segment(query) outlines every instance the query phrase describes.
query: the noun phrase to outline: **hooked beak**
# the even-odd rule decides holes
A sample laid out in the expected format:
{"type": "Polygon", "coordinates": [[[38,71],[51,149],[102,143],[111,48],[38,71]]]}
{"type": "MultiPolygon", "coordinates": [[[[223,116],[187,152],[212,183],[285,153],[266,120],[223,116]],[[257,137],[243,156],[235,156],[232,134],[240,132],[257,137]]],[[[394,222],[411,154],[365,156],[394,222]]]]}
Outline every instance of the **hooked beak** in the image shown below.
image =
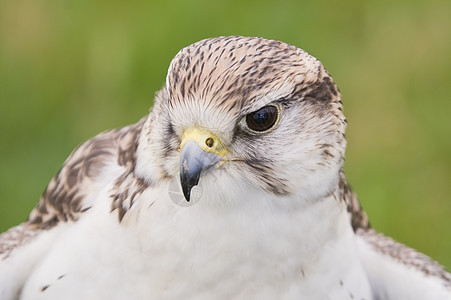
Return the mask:
{"type": "Polygon", "coordinates": [[[223,156],[228,152],[224,146],[216,136],[208,131],[199,129],[191,129],[184,132],[181,145],[180,172],[180,177],[182,189],[185,198],[189,203],[191,196],[191,191],[194,186],[198,185],[201,176],[209,172],[223,160],[223,156]]]}

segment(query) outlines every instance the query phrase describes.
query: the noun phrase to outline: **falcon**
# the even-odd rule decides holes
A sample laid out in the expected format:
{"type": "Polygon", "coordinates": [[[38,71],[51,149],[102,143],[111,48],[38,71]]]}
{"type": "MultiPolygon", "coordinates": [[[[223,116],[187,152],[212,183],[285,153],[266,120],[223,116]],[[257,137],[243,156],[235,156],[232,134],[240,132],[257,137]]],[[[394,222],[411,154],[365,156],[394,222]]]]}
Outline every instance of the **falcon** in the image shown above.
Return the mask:
{"type": "Polygon", "coordinates": [[[170,63],[165,85],[156,95],[151,112],[134,125],[101,133],[74,150],[47,188],[26,222],[10,229],[0,236],[0,296],[1,300],[79,299],[451,299],[451,275],[431,259],[374,231],[345,178],[343,171],[346,120],[343,114],[340,92],[329,74],[318,60],[297,47],[278,41],[251,37],[232,36],[206,39],[182,49],[170,63]]]}

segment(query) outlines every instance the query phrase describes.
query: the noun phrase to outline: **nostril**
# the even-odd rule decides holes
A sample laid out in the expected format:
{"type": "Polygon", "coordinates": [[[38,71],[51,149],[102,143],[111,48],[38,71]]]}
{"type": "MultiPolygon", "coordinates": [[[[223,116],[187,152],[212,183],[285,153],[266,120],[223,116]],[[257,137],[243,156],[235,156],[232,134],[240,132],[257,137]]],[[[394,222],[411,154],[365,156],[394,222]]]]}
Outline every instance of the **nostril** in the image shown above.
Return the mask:
{"type": "Polygon", "coordinates": [[[206,145],[211,148],[212,146],[213,148],[214,143],[214,139],[210,137],[206,139],[205,142],[206,145]]]}

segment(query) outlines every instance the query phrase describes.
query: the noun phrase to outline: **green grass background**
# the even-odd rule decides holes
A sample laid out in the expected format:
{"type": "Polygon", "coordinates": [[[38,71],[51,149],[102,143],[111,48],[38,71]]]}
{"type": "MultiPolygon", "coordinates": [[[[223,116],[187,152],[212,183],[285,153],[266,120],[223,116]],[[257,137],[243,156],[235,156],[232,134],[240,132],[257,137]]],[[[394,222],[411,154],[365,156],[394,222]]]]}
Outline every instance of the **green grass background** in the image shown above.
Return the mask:
{"type": "Polygon", "coordinates": [[[321,60],[340,87],[348,121],[348,148],[345,168],[349,179],[376,229],[431,256],[451,270],[451,21],[451,0],[315,1],[242,1],[197,0],[189,1],[116,1],[82,0],[39,1],[33,0],[2,0],[0,7],[0,231],[24,221],[48,182],[74,147],[101,131],[135,122],[149,110],[155,92],[163,85],[170,59],[183,47],[206,37],[237,34],[279,39],[304,49],[321,60]]]}

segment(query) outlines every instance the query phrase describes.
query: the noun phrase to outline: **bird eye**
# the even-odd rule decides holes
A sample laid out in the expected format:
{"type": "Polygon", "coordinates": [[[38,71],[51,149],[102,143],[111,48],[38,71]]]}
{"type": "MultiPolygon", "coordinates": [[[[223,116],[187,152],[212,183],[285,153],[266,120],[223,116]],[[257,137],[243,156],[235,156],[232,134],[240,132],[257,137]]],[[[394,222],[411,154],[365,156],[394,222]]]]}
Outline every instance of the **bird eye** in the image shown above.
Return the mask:
{"type": "Polygon", "coordinates": [[[275,125],[278,120],[279,116],[279,110],[276,106],[270,105],[271,106],[266,106],[260,109],[245,116],[245,120],[248,128],[254,131],[261,132],[266,131],[270,129],[275,125]]]}

